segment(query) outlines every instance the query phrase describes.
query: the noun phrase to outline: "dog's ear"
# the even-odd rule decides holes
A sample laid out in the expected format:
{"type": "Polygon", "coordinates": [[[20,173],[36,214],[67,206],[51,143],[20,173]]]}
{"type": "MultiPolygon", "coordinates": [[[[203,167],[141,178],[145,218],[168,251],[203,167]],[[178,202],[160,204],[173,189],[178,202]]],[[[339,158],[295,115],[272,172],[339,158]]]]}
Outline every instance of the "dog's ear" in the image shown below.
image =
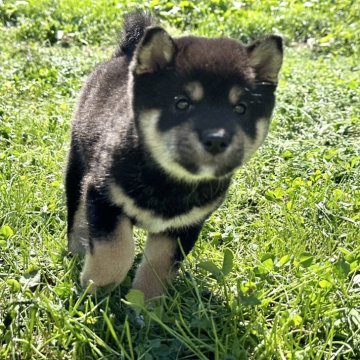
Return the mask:
{"type": "Polygon", "coordinates": [[[137,48],[134,61],[134,72],[139,75],[149,73],[153,73],[164,68],[172,62],[175,52],[175,45],[173,40],[167,32],[162,27],[149,27],[145,33],[140,43],[137,48]]]}
{"type": "Polygon", "coordinates": [[[251,67],[255,70],[256,81],[261,82],[270,82],[276,85],[278,80],[278,75],[282,64],[283,56],[283,45],[282,38],[275,35],[271,35],[262,40],[259,40],[247,46],[247,50],[251,67]]]}

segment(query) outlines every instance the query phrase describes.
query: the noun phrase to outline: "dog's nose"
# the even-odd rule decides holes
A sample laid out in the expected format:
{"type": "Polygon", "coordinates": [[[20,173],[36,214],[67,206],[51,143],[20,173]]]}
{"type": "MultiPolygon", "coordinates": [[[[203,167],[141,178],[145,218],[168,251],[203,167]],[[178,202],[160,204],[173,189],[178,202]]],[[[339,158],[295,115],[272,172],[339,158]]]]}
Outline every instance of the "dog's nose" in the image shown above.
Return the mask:
{"type": "Polygon", "coordinates": [[[230,143],[230,136],[228,132],[224,129],[218,129],[214,130],[210,130],[204,131],[201,135],[201,141],[206,151],[212,154],[212,155],[216,155],[221,153],[224,152],[229,145],[230,143]]]}

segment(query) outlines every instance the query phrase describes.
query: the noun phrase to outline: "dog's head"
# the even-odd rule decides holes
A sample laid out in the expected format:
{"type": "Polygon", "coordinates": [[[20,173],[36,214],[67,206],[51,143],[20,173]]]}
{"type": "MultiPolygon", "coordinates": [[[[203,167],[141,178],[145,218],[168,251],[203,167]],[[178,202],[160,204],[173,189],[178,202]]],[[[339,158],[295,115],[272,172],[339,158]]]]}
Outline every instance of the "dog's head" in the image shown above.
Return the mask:
{"type": "Polygon", "coordinates": [[[142,144],[156,162],[171,176],[186,181],[195,181],[218,178],[229,175],[249,158],[263,142],[267,134],[271,115],[275,101],[274,94],[282,61],[282,41],[280,37],[271,36],[247,46],[226,38],[210,39],[194,37],[171,38],[165,30],[159,27],[149,27],[138,45],[131,64],[133,105],[136,121],[142,144]]]}

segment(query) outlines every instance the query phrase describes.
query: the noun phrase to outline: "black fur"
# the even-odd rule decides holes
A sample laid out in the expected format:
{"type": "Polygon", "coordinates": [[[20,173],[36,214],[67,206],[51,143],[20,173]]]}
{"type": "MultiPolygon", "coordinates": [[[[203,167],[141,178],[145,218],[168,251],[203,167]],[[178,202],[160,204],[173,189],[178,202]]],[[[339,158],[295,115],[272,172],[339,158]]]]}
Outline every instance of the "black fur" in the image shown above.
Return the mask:
{"type": "Polygon", "coordinates": [[[230,178],[218,180],[206,181],[194,184],[190,184],[174,180],[169,177],[164,175],[164,173],[153,160],[149,159],[149,156],[143,154],[141,149],[133,149],[133,151],[127,158],[116,158],[110,171],[117,183],[136,203],[139,207],[153,211],[165,219],[173,218],[187,212],[195,206],[200,207],[205,205],[217,198],[223,198],[230,183],[230,178]],[[121,169],[127,169],[126,173],[121,169]]]}
{"type": "Polygon", "coordinates": [[[168,233],[169,236],[179,243],[178,244],[174,256],[174,260],[175,266],[178,266],[185,256],[191,251],[201,231],[203,225],[202,223],[195,226],[190,227],[186,229],[182,229],[170,230],[168,233]]]}
{"type": "Polygon", "coordinates": [[[71,149],[69,155],[68,164],[66,174],[65,183],[67,199],[67,210],[68,232],[73,228],[74,223],[74,219],[75,213],[79,205],[81,193],[82,181],[85,174],[85,165],[81,158],[81,155],[73,141],[71,145],[71,149]]]}
{"type": "Polygon", "coordinates": [[[123,213],[121,208],[112,204],[109,200],[107,196],[100,191],[94,186],[90,186],[87,191],[86,204],[86,214],[89,224],[89,240],[90,250],[93,246],[93,242],[92,239],[106,240],[108,235],[112,234],[114,231],[119,218],[123,213]]]}
{"type": "MultiPolygon", "coordinates": [[[[178,262],[191,250],[205,220],[223,201],[233,173],[256,149],[264,140],[275,102],[275,91],[282,58],[281,38],[274,36],[246,47],[231,39],[205,39],[191,36],[173,39],[161,27],[155,27],[155,21],[150,15],[137,12],[127,16],[124,23],[124,32],[114,58],[98,67],[89,78],[82,91],[72,127],[72,140],[66,176],[69,249],[80,248],[71,244],[78,241],[85,250],[87,258],[84,279],[96,277],[96,264],[88,259],[102,259],[101,251],[111,257],[111,252],[98,245],[108,243],[121,251],[121,242],[114,238],[119,231],[128,234],[128,225],[123,229],[117,225],[129,218],[133,224],[141,226],[160,239],[166,239],[163,256],[178,262]]],[[[149,255],[160,268],[165,267],[152,249],[148,249],[149,255]]],[[[139,285],[141,290],[153,296],[153,292],[139,285]]],[[[136,283],[147,283],[140,278],[143,274],[137,277],[136,283]]],[[[118,270],[120,280],[124,271],[118,270]]],[[[104,273],[99,283],[104,284],[104,273]]],[[[105,267],[98,263],[99,269],[105,267]]]]}
{"type": "Polygon", "coordinates": [[[156,21],[150,13],[132,12],[125,17],[123,29],[120,40],[118,48],[115,53],[115,57],[125,56],[129,59],[131,59],[134,53],[136,46],[140,40],[143,36],[146,28],[152,26],[156,25],[156,21]]]}

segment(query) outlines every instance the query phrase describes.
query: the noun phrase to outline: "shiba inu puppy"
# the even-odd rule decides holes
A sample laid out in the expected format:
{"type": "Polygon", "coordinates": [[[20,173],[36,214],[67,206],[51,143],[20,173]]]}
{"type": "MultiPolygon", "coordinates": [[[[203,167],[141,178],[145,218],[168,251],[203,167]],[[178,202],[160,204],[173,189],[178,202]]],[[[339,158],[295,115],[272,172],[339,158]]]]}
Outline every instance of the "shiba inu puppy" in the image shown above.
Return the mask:
{"type": "Polygon", "coordinates": [[[69,250],[74,253],[79,252],[86,256],[80,282],[85,286],[92,282],[92,289],[122,282],[133,262],[134,256],[133,225],[144,228],[149,232],[143,257],[132,286],[143,291],[147,299],[161,295],[165,286],[175,274],[179,262],[192,248],[206,219],[223,201],[234,171],[248,160],[265,139],[275,101],[274,94],[283,57],[282,39],[273,35],[247,46],[228,38],[203,38],[191,36],[172,38],[163,28],[156,26],[149,15],[137,11],[125,19],[123,36],[116,54],[112,59],[96,68],[83,88],[73,122],[71,146],[66,174],[69,250]]]}

